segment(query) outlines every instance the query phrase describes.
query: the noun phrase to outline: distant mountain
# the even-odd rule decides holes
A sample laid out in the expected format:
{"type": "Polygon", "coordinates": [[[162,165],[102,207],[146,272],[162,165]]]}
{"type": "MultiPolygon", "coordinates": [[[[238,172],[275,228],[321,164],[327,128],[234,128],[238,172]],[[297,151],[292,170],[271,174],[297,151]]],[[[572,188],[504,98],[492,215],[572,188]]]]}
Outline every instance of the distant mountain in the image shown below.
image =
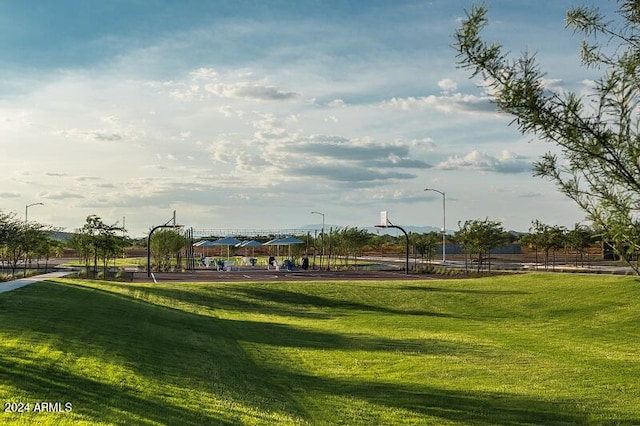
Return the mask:
{"type": "Polygon", "coordinates": [[[68,241],[74,234],[74,233],[59,231],[53,231],[49,234],[53,240],[64,242],[68,241]]]}
{"type": "MultiPolygon", "coordinates": [[[[399,225],[408,233],[418,233],[420,234],[433,232],[440,233],[441,229],[440,227],[428,226],[399,225]]],[[[394,236],[402,234],[402,232],[395,228],[389,228],[367,227],[367,230],[372,233],[394,235],[394,236]]],[[[453,234],[454,230],[447,229],[447,234],[453,234]]]]}
{"type": "MultiPolygon", "coordinates": [[[[394,228],[380,228],[372,226],[366,227],[347,225],[341,225],[343,226],[325,224],[325,230],[327,233],[331,229],[343,228],[347,226],[352,227],[356,227],[360,229],[366,229],[369,233],[379,234],[398,235],[403,233],[399,230],[394,228]]],[[[432,226],[423,226],[399,225],[408,233],[412,232],[417,233],[441,232],[441,228],[432,226]]],[[[313,224],[300,227],[303,229],[317,229],[319,232],[322,227],[322,224],[313,224]]],[[[453,234],[454,230],[447,229],[447,234],[453,234]]]]}

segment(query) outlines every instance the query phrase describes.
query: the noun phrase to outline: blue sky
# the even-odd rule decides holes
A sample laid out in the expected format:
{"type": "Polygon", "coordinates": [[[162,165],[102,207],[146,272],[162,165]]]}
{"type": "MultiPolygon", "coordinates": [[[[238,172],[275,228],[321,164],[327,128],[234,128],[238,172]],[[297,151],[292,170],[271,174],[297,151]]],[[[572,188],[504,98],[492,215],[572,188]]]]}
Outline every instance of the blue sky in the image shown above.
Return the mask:
{"type": "MultiPolygon", "coordinates": [[[[167,221],[176,209],[179,222],[195,228],[262,229],[293,228],[319,222],[310,211],[322,211],[329,225],[372,226],[383,209],[396,224],[441,226],[442,217],[441,195],[422,190],[431,186],[447,193],[447,229],[456,230],[458,221],[486,218],[501,220],[506,228],[526,231],[534,219],[570,227],[585,216],[547,182],[531,176],[531,162],[553,146],[518,133],[508,118],[496,113],[479,84],[456,66],[452,35],[472,2],[443,0],[313,1],[69,1],[0,2],[0,85],[0,210],[23,215],[26,204],[45,203],[29,209],[29,219],[73,230],[82,226],[87,215],[98,214],[108,223],[125,220],[131,235],[143,235],[150,227],[167,221]]],[[[490,24],[486,34],[516,53],[526,49],[537,53],[551,87],[587,93],[594,72],[581,68],[577,56],[580,40],[565,29],[565,13],[574,1],[488,0],[490,24]]],[[[610,12],[615,2],[605,2],[610,12]]]]}

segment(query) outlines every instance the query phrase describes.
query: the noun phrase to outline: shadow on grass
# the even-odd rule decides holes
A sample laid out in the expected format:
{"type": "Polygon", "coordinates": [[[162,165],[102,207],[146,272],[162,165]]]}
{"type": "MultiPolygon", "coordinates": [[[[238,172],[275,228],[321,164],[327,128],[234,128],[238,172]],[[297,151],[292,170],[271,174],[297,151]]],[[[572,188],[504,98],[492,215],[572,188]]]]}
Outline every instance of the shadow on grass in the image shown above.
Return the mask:
{"type": "Polygon", "coordinates": [[[465,345],[437,339],[394,339],[376,338],[364,335],[353,335],[330,333],[273,323],[248,321],[224,320],[224,326],[236,339],[247,342],[272,345],[283,347],[334,350],[360,350],[376,352],[381,351],[412,354],[445,355],[468,353],[472,353],[477,356],[483,356],[483,351],[476,345],[465,345]]]}
{"type": "MultiPolygon", "coordinates": [[[[23,402],[49,402],[72,403],[72,414],[78,414],[82,417],[107,422],[122,423],[122,413],[126,412],[130,421],[145,422],[151,421],[160,424],[175,424],[199,426],[203,424],[237,424],[219,415],[204,414],[203,411],[173,406],[158,398],[142,397],[130,389],[89,379],[55,367],[50,366],[18,363],[0,356],[0,377],[3,384],[8,385],[27,393],[31,398],[23,402]]],[[[62,420],[71,413],[58,412],[48,415],[62,420]]],[[[29,416],[42,416],[42,414],[30,413],[21,413],[22,419],[29,416]]]]}
{"type": "Polygon", "coordinates": [[[330,314],[306,309],[295,309],[296,306],[271,304],[267,304],[260,300],[249,300],[246,298],[235,296],[232,291],[216,287],[216,292],[196,293],[185,290],[174,288],[149,287],[144,289],[149,294],[181,301],[187,302],[206,309],[216,309],[255,313],[267,315],[284,316],[301,318],[320,319],[328,319],[334,316],[330,314]]]}
{"type": "Polygon", "coordinates": [[[0,322],[5,324],[0,333],[20,337],[25,342],[21,348],[8,348],[0,359],[0,377],[4,385],[23,390],[31,397],[73,402],[75,415],[101,420],[112,415],[111,422],[118,424],[123,422],[197,425],[229,422],[240,423],[240,418],[269,418],[281,414],[298,419],[303,410],[278,389],[247,355],[222,320],[155,305],[130,297],[86,287],[47,282],[31,285],[28,290],[2,296],[4,309],[0,310],[0,322]],[[201,400],[202,410],[195,411],[186,405],[194,405],[191,399],[180,405],[170,388],[180,388],[188,395],[211,395],[211,399],[201,400]],[[47,353],[30,353],[25,347],[45,348],[49,351],[65,353],[60,362],[48,358],[47,353]],[[82,365],[84,359],[100,362],[96,368],[107,368],[106,372],[93,370],[85,375],[79,372],[91,367],[82,365]],[[24,359],[26,367],[11,359],[24,359]],[[129,370],[135,371],[135,378],[128,377],[129,370]],[[109,366],[122,366],[124,370],[113,369],[109,366]],[[105,380],[92,379],[102,374],[105,380]],[[19,303],[6,303],[16,299],[19,303]],[[265,410],[255,412],[254,407],[265,410]]]}
{"type": "MultiPolygon", "coordinates": [[[[478,346],[434,340],[397,340],[324,332],[275,323],[229,320],[185,312],[170,306],[157,305],[132,296],[86,287],[48,282],[34,285],[27,290],[11,296],[22,300],[20,306],[0,312],[0,319],[6,322],[11,333],[41,333],[62,351],[81,357],[89,350],[92,356],[102,354],[106,363],[124,363],[142,376],[211,393],[261,412],[281,412],[297,418],[308,417],[302,402],[305,393],[360,399],[376,405],[411,411],[417,415],[470,424],[579,424],[587,421],[573,404],[563,401],[544,401],[504,393],[454,391],[421,385],[410,385],[319,377],[293,371],[258,367],[237,342],[249,342],[280,347],[318,348],[335,350],[400,351],[439,354],[478,352],[478,346]]],[[[238,422],[234,414],[197,412],[190,408],[167,403],[166,395],[144,394],[128,385],[105,384],[55,366],[24,366],[4,354],[0,359],[0,376],[2,383],[25,391],[35,398],[56,399],[72,402],[78,413],[94,419],[121,422],[125,418],[169,424],[219,424],[238,422]]],[[[323,307],[371,312],[389,312],[388,309],[284,291],[284,296],[313,308],[313,300],[323,307]]],[[[242,289],[241,294],[261,295],[271,301],[277,300],[278,291],[251,292],[242,289]]],[[[344,423],[340,412],[323,414],[323,423],[344,423]]],[[[144,287],[139,291],[160,294],[171,297],[167,289],[144,287]]],[[[381,419],[362,417],[357,424],[373,424],[381,419]]],[[[205,304],[214,303],[208,298],[205,304]]]]}
{"type": "Polygon", "coordinates": [[[226,289],[238,294],[242,294],[260,300],[280,303],[284,303],[290,306],[293,304],[305,308],[311,307],[328,308],[339,310],[356,311],[389,314],[439,316],[450,317],[450,315],[430,311],[420,310],[404,310],[344,300],[335,299],[286,290],[281,289],[250,287],[231,287],[226,289]]]}
{"type": "MultiPolygon", "coordinates": [[[[294,347],[314,349],[384,351],[430,354],[450,354],[471,353],[482,356],[482,348],[475,344],[466,344],[437,339],[393,339],[372,337],[365,335],[334,333],[273,322],[234,320],[202,315],[163,305],[158,305],[151,301],[139,299],[127,294],[115,293],[93,288],[71,286],[82,291],[94,292],[108,298],[118,299],[135,304],[142,304],[154,308],[166,310],[180,317],[180,327],[191,330],[214,331],[217,338],[223,337],[233,340],[286,347],[294,347]]],[[[144,292],[169,298],[178,292],[175,300],[197,304],[189,297],[185,297],[189,291],[167,289],[155,287],[145,287],[144,292]]],[[[240,300],[240,304],[231,304],[241,311],[252,312],[263,306],[255,303],[245,306],[240,300]]],[[[315,298],[321,306],[335,303],[331,299],[315,298]]],[[[358,312],[371,305],[353,304],[358,312]]],[[[214,301],[214,307],[206,304],[199,305],[209,308],[220,309],[214,301]]],[[[271,313],[271,309],[267,307],[259,313],[271,313]]],[[[198,351],[200,347],[188,347],[188,351],[198,351]]],[[[337,301],[338,307],[350,304],[337,301]]],[[[393,310],[381,309],[385,312],[397,313],[393,310]]],[[[170,342],[163,342],[154,346],[170,344],[170,342]]],[[[217,296],[213,295],[209,300],[217,300],[217,296]]],[[[272,296],[278,292],[268,292],[272,296]]],[[[296,293],[284,291],[289,294],[296,293]]]]}
{"type": "Polygon", "coordinates": [[[523,295],[530,294],[529,292],[517,290],[481,290],[458,288],[443,287],[423,286],[418,285],[414,286],[402,286],[401,290],[418,291],[430,292],[453,293],[470,294],[489,295],[523,295]]]}
{"type": "MultiPolygon", "coordinates": [[[[436,417],[442,421],[452,421],[464,424],[489,425],[499,424],[505,425],[540,424],[549,425],[584,424],[589,423],[586,415],[580,413],[574,402],[561,400],[551,401],[544,401],[519,395],[503,393],[450,390],[426,386],[398,384],[327,378],[307,375],[277,369],[273,374],[287,382],[294,383],[307,394],[327,396],[340,396],[351,399],[362,400],[375,405],[410,411],[420,416],[436,417]]],[[[359,424],[383,424],[385,419],[376,418],[375,414],[370,414],[371,418],[359,417],[359,424]]],[[[329,417],[328,422],[340,422],[342,413],[336,412],[333,419],[329,417]]]]}
{"type": "Polygon", "coordinates": [[[224,287],[216,286],[214,291],[206,294],[192,292],[175,288],[157,287],[147,287],[143,289],[150,294],[188,302],[210,309],[232,310],[262,314],[321,319],[330,319],[350,313],[373,313],[452,318],[452,314],[423,310],[405,310],[313,295],[276,288],[260,288],[253,285],[249,287],[242,285],[233,285],[224,287]],[[327,314],[327,308],[332,310],[327,314]]]}

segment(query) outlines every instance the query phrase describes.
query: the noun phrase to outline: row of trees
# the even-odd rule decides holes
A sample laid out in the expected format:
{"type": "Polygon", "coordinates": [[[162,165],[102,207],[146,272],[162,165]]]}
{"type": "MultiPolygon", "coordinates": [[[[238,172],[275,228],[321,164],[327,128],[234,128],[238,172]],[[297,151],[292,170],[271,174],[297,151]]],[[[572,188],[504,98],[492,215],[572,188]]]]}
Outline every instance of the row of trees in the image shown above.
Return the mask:
{"type": "Polygon", "coordinates": [[[27,266],[31,264],[34,259],[38,262],[42,259],[48,262],[49,258],[53,256],[59,256],[63,250],[62,243],[51,238],[51,227],[33,222],[28,222],[18,219],[13,213],[7,214],[0,211],[0,272],[5,273],[9,271],[13,278],[21,265],[25,276],[27,272],[27,266]]]}
{"type": "MultiPolygon", "coordinates": [[[[446,235],[447,244],[456,244],[463,248],[466,265],[475,264],[478,271],[486,267],[491,268],[491,249],[517,241],[523,245],[542,253],[546,268],[550,261],[555,262],[556,251],[569,248],[576,254],[575,262],[583,261],[588,247],[596,242],[596,232],[582,225],[577,225],[569,230],[563,227],[545,224],[537,220],[533,222],[528,234],[517,235],[505,231],[501,223],[487,219],[481,220],[469,220],[459,224],[459,230],[452,235],[446,235]]],[[[405,238],[374,234],[356,227],[334,228],[327,234],[313,238],[309,235],[300,237],[307,240],[307,245],[294,246],[292,255],[311,254],[310,249],[317,254],[326,252],[325,267],[336,268],[338,258],[341,265],[347,266],[364,254],[405,251],[405,238]]],[[[21,221],[12,214],[0,214],[0,245],[1,267],[14,275],[21,261],[26,275],[27,266],[34,259],[38,260],[61,255],[63,248],[62,243],[51,238],[51,228],[40,224],[21,221]]],[[[111,261],[124,254],[125,248],[133,243],[125,236],[126,231],[117,225],[107,225],[96,215],[87,216],[85,225],[76,231],[67,242],[67,246],[75,251],[85,266],[87,276],[92,271],[94,276],[99,275],[99,265],[106,276],[111,261]]],[[[181,259],[188,244],[187,238],[180,232],[170,229],[162,229],[152,235],[150,249],[153,259],[153,266],[160,270],[167,270],[175,266],[180,267],[181,259]]],[[[443,236],[439,233],[409,233],[410,246],[415,254],[420,254],[423,261],[431,262],[435,253],[441,248],[443,236]]]]}
{"type": "MultiPolygon", "coordinates": [[[[533,221],[528,234],[518,234],[506,231],[500,221],[494,221],[487,218],[482,220],[469,220],[458,223],[459,229],[454,234],[446,236],[446,243],[460,246],[464,252],[466,265],[475,264],[478,271],[486,267],[491,270],[491,250],[509,244],[518,243],[535,251],[536,263],[540,251],[546,268],[554,264],[557,250],[571,250],[575,255],[575,264],[583,263],[589,247],[597,243],[602,244],[597,232],[581,224],[576,224],[572,230],[561,226],[545,224],[538,220],[533,221]]],[[[335,265],[336,257],[341,258],[343,264],[347,265],[365,252],[370,252],[382,254],[386,251],[396,252],[405,250],[405,238],[373,234],[364,229],[347,227],[334,230],[322,240],[322,235],[316,238],[316,251],[321,252],[323,240],[325,245],[325,252],[329,253],[335,265]]],[[[420,255],[422,262],[431,262],[442,246],[442,234],[436,232],[422,233],[409,232],[409,244],[414,253],[420,255]]],[[[304,248],[298,248],[297,253],[303,252],[304,248]]]]}
{"type": "MultiPolygon", "coordinates": [[[[110,265],[115,265],[116,258],[124,255],[125,249],[134,243],[126,235],[126,230],[116,224],[109,225],[96,215],[88,216],[84,225],[75,231],[65,243],[52,238],[53,227],[33,222],[27,222],[17,219],[14,213],[8,214],[0,212],[0,271],[7,269],[14,277],[19,264],[27,275],[27,268],[35,259],[38,263],[41,258],[48,262],[51,256],[62,256],[65,246],[74,250],[78,258],[84,265],[86,275],[107,276],[110,265]]],[[[173,264],[172,259],[181,255],[186,243],[186,238],[181,234],[172,230],[161,230],[153,235],[151,241],[151,249],[155,267],[166,270],[173,264]]]]}
{"type": "Polygon", "coordinates": [[[22,268],[24,277],[36,261],[36,267],[40,267],[40,261],[45,260],[45,270],[51,257],[59,257],[63,255],[65,246],[74,250],[85,265],[87,275],[92,265],[94,276],[98,274],[98,265],[101,265],[105,273],[111,260],[122,254],[125,248],[131,244],[130,240],[125,237],[123,229],[115,225],[108,225],[103,222],[100,217],[94,215],[87,217],[86,222],[83,227],[77,230],[65,243],[53,237],[55,228],[35,222],[28,222],[17,218],[14,213],[6,213],[0,212],[0,272],[10,272],[11,276],[15,277],[17,271],[22,268]]]}
{"type": "Polygon", "coordinates": [[[572,230],[561,226],[545,224],[538,220],[533,221],[528,234],[517,235],[505,231],[500,221],[483,220],[470,220],[458,225],[460,229],[453,235],[453,240],[462,246],[465,251],[465,261],[470,254],[477,263],[478,270],[482,269],[484,261],[488,261],[488,270],[491,266],[491,258],[490,253],[491,249],[510,243],[518,242],[522,245],[535,250],[536,264],[539,250],[543,255],[545,269],[549,266],[550,260],[554,265],[557,251],[561,249],[570,249],[576,254],[575,261],[576,267],[580,262],[584,263],[584,258],[588,248],[598,241],[598,233],[580,224],[576,224],[572,230]]]}

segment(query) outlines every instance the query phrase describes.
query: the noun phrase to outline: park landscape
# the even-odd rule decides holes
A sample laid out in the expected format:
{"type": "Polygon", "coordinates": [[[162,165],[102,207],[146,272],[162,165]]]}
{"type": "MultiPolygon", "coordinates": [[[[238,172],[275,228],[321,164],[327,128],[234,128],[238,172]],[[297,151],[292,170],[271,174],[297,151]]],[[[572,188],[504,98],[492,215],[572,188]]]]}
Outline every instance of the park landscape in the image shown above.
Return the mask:
{"type": "Polygon", "coordinates": [[[130,283],[61,278],[42,282],[0,295],[1,338],[0,401],[31,403],[31,412],[1,414],[2,424],[546,424],[637,424],[640,420],[640,341],[638,331],[640,286],[636,277],[540,273],[524,273],[471,278],[272,282],[130,283]],[[70,412],[33,412],[35,402],[71,403],[70,412]]]}
{"type": "MultiPolygon", "coordinates": [[[[493,425],[640,424],[640,303],[640,243],[638,156],[638,81],[639,11],[637,2],[619,0],[618,20],[610,21],[595,7],[575,7],[568,12],[566,25],[592,41],[583,43],[580,58],[585,67],[606,69],[600,79],[589,81],[589,94],[553,89],[533,56],[526,52],[514,59],[500,44],[485,43],[482,32],[488,23],[486,6],[472,6],[453,37],[459,67],[480,78],[497,111],[510,115],[519,131],[555,145],[532,166],[533,174],[550,180],[587,215],[590,231],[637,275],[585,274],[576,264],[573,273],[481,271],[483,261],[506,235],[499,221],[477,219],[459,223],[458,241],[464,249],[464,273],[448,276],[409,271],[409,239],[406,235],[406,274],[330,279],[331,273],[287,279],[274,275],[268,280],[214,279],[196,282],[183,270],[183,280],[121,281],[109,276],[110,261],[121,255],[124,227],[106,226],[97,215],[88,216],[86,225],[75,234],[84,274],[43,280],[0,294],[0,420],[1,424],[110,425],[294,424],[384,424],[493,425]],[[478,273],[468,274],[467,262],[476,262],[478,273]],[[103,276],[98,273],[98,259],[102,260],[103,276]]],[[[3,251],[14,277],[20,265],[26,278],[31,257],[40,247],[47,257],[56,246],[40,244],[49,228],[27,220],[27,207],[44,203],[27,204],[23,223],[3,228],[3,251]]],[[[172,230],[162,233],[168,246],[185,247],[185,237],[177,234],[174,215],[172,230]]],[[[538,235],[558,235],[567,230],[534,221],[532,229],[538,235]]],[[[260,94],[282,99],[294,96],[267,85],[267,90],[232,92],[260,94]]],[[[174,260],[158,255],[155,268],[181,268],[174,260]]],[[[103,140],[120,141],[120,135],[89,132],[103,140]]],[[[0,214],[0,224],[17,224],[15,215],[0,214]]],[[[551,243],[545,247],[545,265],[558,247],[551,243]]],[[[442,235],[443,267],[447,228],[443,222],[442,235]]],[[[441,80],[443,88],[453,88],[453,81],[441,80]]],[[[536,256],[542,240],[533,238],[536,256]]],[[[149,260],[152,242],[150,230],[147,244],[149,260]]],[[[399,228],[386,219],[380,226],[399,228]]],[[[428,169],[427,163],[407,161],[428,169]]],[[[576,224],[576,235],[585,230],[576,224]]]]}

